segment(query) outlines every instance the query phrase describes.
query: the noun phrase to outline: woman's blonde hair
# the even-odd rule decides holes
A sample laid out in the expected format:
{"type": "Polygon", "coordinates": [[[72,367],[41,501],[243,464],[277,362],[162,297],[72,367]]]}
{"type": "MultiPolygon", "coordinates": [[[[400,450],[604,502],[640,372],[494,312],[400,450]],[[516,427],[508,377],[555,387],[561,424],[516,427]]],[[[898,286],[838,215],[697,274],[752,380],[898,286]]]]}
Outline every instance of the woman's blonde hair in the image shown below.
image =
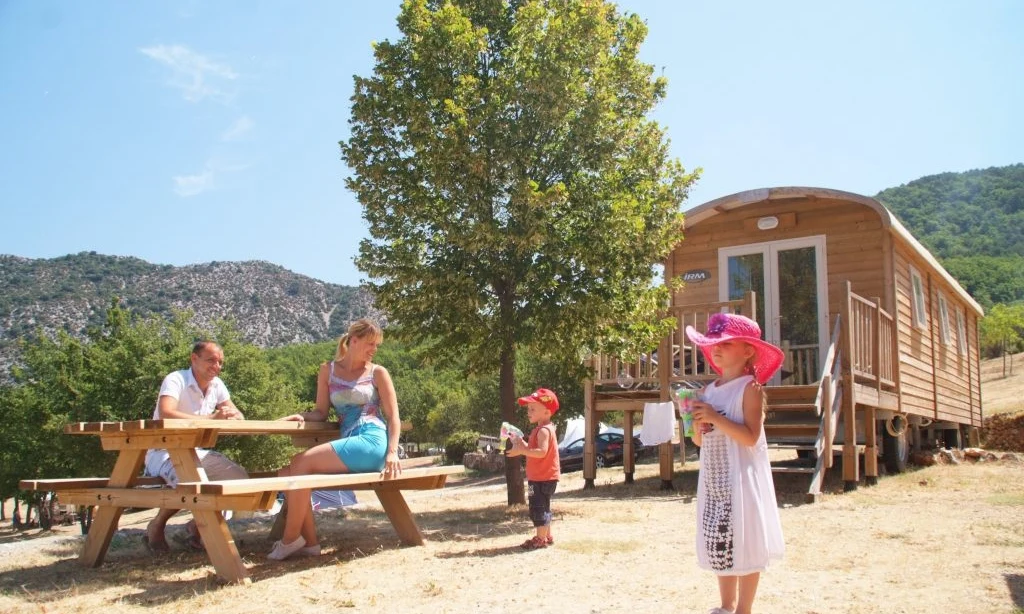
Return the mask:
{"type": "Polygon", "coordinates": [[[339,361],[347,354],[349,341],[353,338],[363,339],[372,336],[378,340],[382,340],[383,336],[383,330],[374,322],[366,318],[362,318],[351,323],[347,332],[339,338],[335,356],[335,361],[339,361]]]}

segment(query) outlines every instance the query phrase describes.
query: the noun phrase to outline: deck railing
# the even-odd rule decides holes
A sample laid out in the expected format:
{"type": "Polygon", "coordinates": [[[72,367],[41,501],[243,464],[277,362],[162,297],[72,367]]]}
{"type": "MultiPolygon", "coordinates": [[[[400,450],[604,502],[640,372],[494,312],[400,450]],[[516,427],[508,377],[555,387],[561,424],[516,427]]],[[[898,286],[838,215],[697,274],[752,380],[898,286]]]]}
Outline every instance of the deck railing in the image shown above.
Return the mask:
{"type": "Polygon", "coordinates": [[[819,344],[791,344],[784,341],[780,346],[784,354],[784,361],[781,369],[785,374],[782,383],[790,385],[809,385],[818,381],[820,368],[818,368],[819,344]]]}
{"type": "MultiPolygon", "coordinates": [[[[879,388],[894,389],[899,379],[896,344],[896,323],[894,317],[880,306],[880,299],[868,299],[853,293],[848,282],[842,322],[849,339],[845,360],[856,382],[873,384],[879,388]]],[[[670,307],[667,313],[677,321],[666,340],[671,353],[671,372],[668,382],[675,384],[698,383],[713,379],[715,375],[699,350],[693,346],[685,336],[685,328],[689,325],[703,333],[709,315],[721,312],[738,313],[751,317],[755,312],[756,296],[751,291],[742,299],[670,307]]],[[[661,385],[659,350],[655,349],[628,361],[612,356],[598,355],[592,356],[593,386],[624,390],[655,389],[661,385]]],[[[784,343],[785,362],[783,368],[789,375],[783,383],[790,385],[807,385],[819,382],[825,365],[819,363],[819,348],[818,344],[790,345],[784,343]]]]}
{"type": "MultiPolygon", "coordinates": [[[[709,315],[722,312],[736,313],[752,317],[755,312],[756,298],[754,292],[748,292],[742,299],[669,307],[668,314],[675,319],[676,324],[669,334],[667,347],[671,348],[671,366],[670,384],[681,384],[711,380],[716,376],[704,359],[700,351],[691,344],[685,334],[686,325],[692,326],[700,332],[704,332],[709,315]]],[[[617,388],[628,390],[658,388],[662,378],[659,368],[661,362],[658,350],[639,354],[635,360],[625,361],[613,356],[596,355],[591,358],[594,374],[593,384],[598,387],[617,388]]]]}
{"type": "Polygon", "coordinates": [[[849,328],[850,347],[848,348],[849,366],[855,381],[874,383],[880,387],[895,387],[897,379],[897,355],[895,351],[895,321],[892,315],[882,309],[878,298],[870,300],[852,292],[850,283],[847,281],[846,324],[849,328]]]}
{"type": "Polygon", "coordinates": [[[808,492],[808,502],[814,502],[821,493],[826,471],[833,466],[833,444],[843,406],[842,366],[842,356],[840,347],[841,331],[841,317],[837,315],[830,337],[830,341],[822,368],[815,400],[816,413],[822,418],[815,444],[816,462],[808,492]]]}

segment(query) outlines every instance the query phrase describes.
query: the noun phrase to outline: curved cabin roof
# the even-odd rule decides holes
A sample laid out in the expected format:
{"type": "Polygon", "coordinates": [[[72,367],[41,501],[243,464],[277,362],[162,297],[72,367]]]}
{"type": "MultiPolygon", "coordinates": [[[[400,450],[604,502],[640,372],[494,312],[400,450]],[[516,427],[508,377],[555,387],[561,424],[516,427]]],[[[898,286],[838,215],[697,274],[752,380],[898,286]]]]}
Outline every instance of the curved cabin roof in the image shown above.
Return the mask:
{"type": "Polygon", "coordinates": [[[690,228],[701,222],[718,214],[767,201],[802,198],[814,198],[853,202],[875,210],[881,219],[883,227],[889,230],[893,237],[908,247],[930,266],[952,289],[962,300],[980,315],[984,313],[982,308],[939,263],[931,253],[917,240],[910,233],[884,205],[875,199],[845,191],[822,188],[792,186],[786,187],[764,188],[740,192],[710,201],[684,212],[685,220],[685,228],[690,228]]]}

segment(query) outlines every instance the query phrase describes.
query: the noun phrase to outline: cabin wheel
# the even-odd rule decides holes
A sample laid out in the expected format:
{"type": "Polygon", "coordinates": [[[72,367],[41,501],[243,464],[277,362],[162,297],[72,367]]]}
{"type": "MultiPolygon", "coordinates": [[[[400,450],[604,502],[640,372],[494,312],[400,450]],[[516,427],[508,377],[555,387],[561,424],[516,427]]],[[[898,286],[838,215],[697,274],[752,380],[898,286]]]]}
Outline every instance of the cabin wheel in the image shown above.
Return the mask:
{"type": "Polygon", "coordinates": [[[888,474],[898,474],[905,471],[909,455],[909,447],[907,438],[908,430],[908,423],[904,415],[899,414],[885,421],[881,430],[883,459],[888,474]]]}
{"type": "Polygon", "coordinates": [[[603,455],[599,454],[597,455],[596,456],[596,467],[598,468],[602,468],[606,467],[607,463],[606,460],[603,455]]]}

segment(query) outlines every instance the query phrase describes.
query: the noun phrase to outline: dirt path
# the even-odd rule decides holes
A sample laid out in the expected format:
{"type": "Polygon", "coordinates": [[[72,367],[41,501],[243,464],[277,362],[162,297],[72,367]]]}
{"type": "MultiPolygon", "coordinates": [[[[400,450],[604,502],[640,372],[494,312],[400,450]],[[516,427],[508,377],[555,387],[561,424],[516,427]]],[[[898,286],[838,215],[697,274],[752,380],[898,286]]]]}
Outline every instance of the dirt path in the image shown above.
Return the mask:
{"type": "MultiPolygon", "coordinates": [[[[503,484],[466,484],[409,500],[429,543],[424,548],[402,548],[379,506],[366,502],[358,509],[320,515],[318,522],[326,554],[321,558],[272,563],[265,558],[268,517],[239,524],[232,530],[255,583],[247,587],[219,586],[204,556],[177,549],[168,556],[153,557],[143,549],[138,529],[143,517],[128,514],[102,568],[84,569],[75,564],[76,544],[36,541],[37,547],[9,557],[0,547],[0,612],[155,612],[239,614],[257,610],[272,612],[411,612],[452,613],[517,610],[558,613],[636,611],[704,614],[715,602],[715,578],[695,567],[694,539],[694,462],[674,480],[676,491],[660,491],[656,465],[639,465],[635,484],[622,485],[621,467],[600,470],[597,489],[583,490],[579,472],[565,476],[555,497],[555,547],[526,553],[517,546],[531,531],[524,508],[507,508],[503,484]]],[[[1019,464],[1002,462],[978,465],[936,466],[882,479],[877,486],[841,494],[835,481],[821,503],[804,504],[805,477],[779,475],[777,482],[787,546],[786,559],[763,576],[757,611],[782,614],[955,613],[1024,613],[1024,468],[1019,464]]]]}

